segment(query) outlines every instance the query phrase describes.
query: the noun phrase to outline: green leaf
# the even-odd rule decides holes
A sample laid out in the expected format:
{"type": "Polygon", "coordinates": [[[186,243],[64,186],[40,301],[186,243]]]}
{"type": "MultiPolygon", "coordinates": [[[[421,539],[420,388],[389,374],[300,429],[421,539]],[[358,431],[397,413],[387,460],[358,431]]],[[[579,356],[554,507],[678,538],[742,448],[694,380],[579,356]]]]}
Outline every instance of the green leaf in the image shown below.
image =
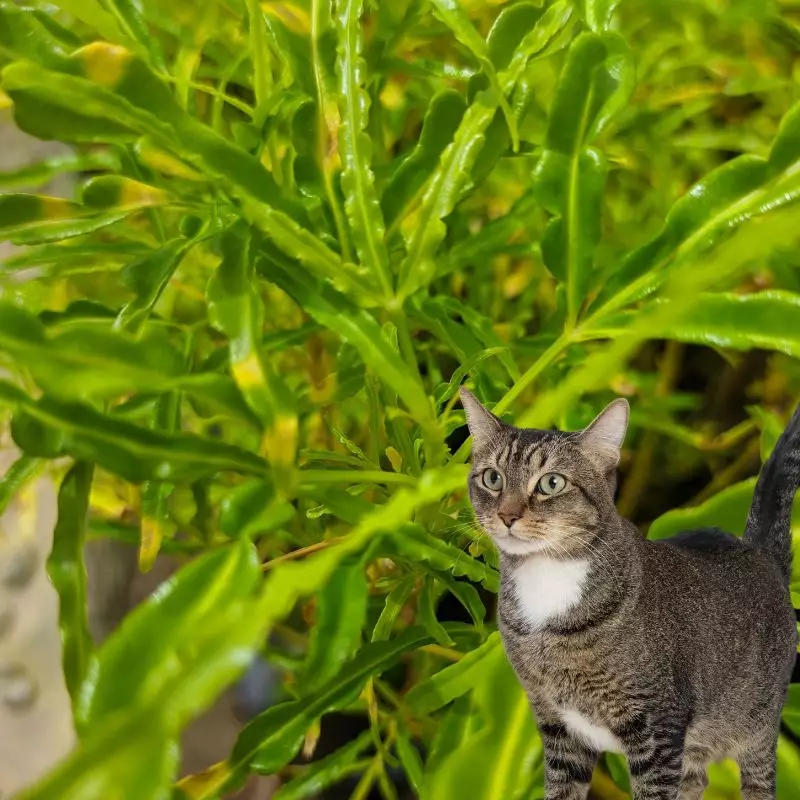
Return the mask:
{"type": "Polygon", "coordinates": [[[29,481],[33,479],[42,468],[43,462],[39,459],[28,456],[22,455],[12,464],[0,479],[0,518],[2,516],[15,496],[29,481]]]}
{"type": "Polygon", "coordinates": [[[115,328],[136,332],[146,320],[172,277],[175,271],[191,245],[187,240],[181,238],[169,241],[156,250],[126,266],[120,276],[123,283],[137,295],[121,309],[115,324],[115,328]]]}
{"type": "Polygon", "coordinates": [[[415,584],[415,577],[412,575],[402,580],[387,594],[384,606],[373,630],[371,641],[374,642],[388,640],[391,636],[398,617],[410,596],[415,584]]]}
{"type": "Polygon", "coordinates": [[[448,753],[443,753],[436,769],[426,774],[420,797],[424,800],[447,800],[459,797],[479,797],[485,800],[502,800],[514,796],[515,788],[524,783],[534,764],[542,755],[542,743],[536,732],[528,699],[512,670],[501,647],[495,646],[486,654],[482,671],[484,679],[474,685],[472,693],[472,714],[478,719],[478,725],[467,731],[465,738],[459,745],[448,753]]]}
{"type": "Polygon", "coordinates": [[[341,121],[339,128],[339,148],[342,158],[342,188],[345,198],[345,209],[352,231],[355,248],[361,263],[380,287],[385,297],[390,297],[393,289],[386,246],[384,241],[385,227],[374,184],[374,178],[371,167],[371,143],[366,131],[369,123],[368,116],[370,99],[365,89],[366,79],[366,65],[362,55],[364,45],[362,31],[363,0],[341,0],[337,5],[337,27],[338,39],[336,69],[339,85],[339,105],[341,121]]]}
{"type": "Polygon", "coordinates": [[[397,553],[415,563],[422,561],[438,571],[463,576],[475,581],[483,583],[486,588],[494,592],[499,591],[499,575],[495,570],[483,562],[473,558],[458,548],[432,536],[419,525],[407,524],[398,527],[390,537],[391,546],[396,549],[397,553]]]}
{"type": "Polygon", "coordinates": [[[302,800],[306,798],[316,798],[324,790],[352,774],[356,770],[364,767],[357,759],[373,744],[373,733],[368,730],[346,745],[325,758],[316,761],[304,770],[302,774],[284,784],[273,796],[273,800],[302,800]]]}
{"type": "Polygon", "coordinates": [[[601,32],[608,30],[611,24],[612,18],[618,4],[620,0],[581,0],[580,4],[582,15],[588,26],[592,31],[601,32]]]}
{"type": "Polygon", "coordinates": [[[404,217],[410,205],[416,201],[430,174],[436,168],[442,153],[453,138],[466,109],[466,104],[461,94],[451,89],[445,89],[433,98],[426,112],[420,137],[414,148],[396,169],[382,193],[381,205],[386,221],[391,225],[396,219],[404,217]]]}
{"type": "MultiPolygon", "coordinates": [[[[418,209],[404,219],[401,228],[405,240],[407,254],[400,266],[398,296],[402,301],[419,289],[429,284],[436,274],[435,254],[447,234],[444,219],[455,207],[484,142],[486,130],[491,123],[498,105],[498,92],[480,91],[464,114],[451,142],[443,151],[437,168],[430,178],[418,209]]],[[[503,93],[510,93],[520,77],[529,59],[544,50],[557,34],[568,22],[571,11],[568,5],[560,0],[548,9],[521,43],[510,60],[509,67],[498,77],[503,93]]]]}
{"type": "Polygon", "coordinates": [[[430,420],[432,416],[431,405],[421,385],[394,348],[388,345],[381,334],[380,326],[368,312],[353,305],[345,296],[326,286],[310,284],[276,265],[272,265],[264,277],[272,281],[285,291],[309,314],[319,323],[338,334],[342,340],[354,346],[367,366],[402,399],[413,416],[420,421],[430,420]]]}
{"type": "Polygon", "coordinates": [[[271,59],[268,44],[268,33],[264,13],[258,0],[246,0],[246,4],[249,26],[250,47],[254,73],[253,77],[257,111],[260,118],[270,97],[272,86],[271,59]]]}
{"type": "Polygon", "coordinates": [[[504,93],[506,87],[502,85],[495,70],[487,44],[477,32],[457,0],[431,0],[434,12],[452,31],[458,40],[465,45],[478,62],[489,81],[492,90],[496,95],[496,101],[504,114],[515,152],[519,149],[519,134],[516,121],[504,93]]]}
{"type": "Polygon", "coordinates": [[[368,585],[364,570],[363,558],[352,558],[339,565],[331,580],[324,586],[316,599],[317,619],[310,636],[308,655],[301,684],[302,694],[312,693],[329,681],[354,654],[361,642],[361,632],[367,614],[368,585]]]}
{"type": "Polygon", "coordinates": [[[168,386],[182,371],[178,354],[163,342],[151,339],[136,341],[89,324],[75,324],[47,329],[39,319],[22,308],[6,303],[0,303],[0,350],[10,353],[18,362],[27,366],[36,381],[44,390],[65,398],[109,398],[133,391],[157,391],[168,386]]]}
{"type": "Polygon", "coordinates": [[[791,800],[795,793],[800,779],[800,749],[785,736],[781,735],[778,740],[777,757],[777,787],[776,800],[791,800]]]}
{"type": "Polygon", "coordinates": [[[417,607],[416,620],[437,643],[444,647],[452,647],[454,643],[443,626],[438,620],[436,612],[439,596],[432,578],[426,577],[417,601],[417,607]]]}
{"type": "Polygon", "coordinates": [[[627,45],[617,34],[585,33],[577,38],[570,48],[565,67],[561,75],[548,122],[544,152],[534,172],[533,187],[536,198],[553,217],[548,224],[541,243],[543,259],[550,272],[567,287],[568,326],[575,324],[587,290],[593,267],[593,253],[601,234],[600,220],[606,171],[605,159],[599,151],[588,145],[607,123],[613,113],[627,103],[633,88],[633,67],[627,45]]]}
{"type": "Polygon", "coordinates": [[[219,526],[221,531],[231,538],[242,537],[253,539],[256,535],[270,532],[288,523],[296,512],[292,504],[276,496],[274,487],[262,480],[253,480],[245,483],[227,493],[220,506],[219,526]]]}
{"type": "MultiPolygon", "coordinates": [[[[745,350],[756,348],[780,351],[800,358],[800,329],[795,323],[800,313],[800,296],[789,292],[773,290],[750,295],[731,294],[725,293],[696,295],[691,304],[681,304],[678,299],[663,301],[681,306],[673,321],[660,327],[656,325],[648,328],[650,338],[663,338],[691,343],[745,350]]],[[[615,338],[625,328],[629,327],[633,312],[625,312],[604,318],[601,327],[589,327],[590,336],[615,338]]]]}
{"type": "Polygon", "coordinates": [[[423,682],[416,684],[406,696],[406,701],[415,715],[425,716],[469,692],[478,685],[488,679],[487,673],[491,673],[496,668],[492,657],[498,650],[502,651],[502,644],[499,633],[495,632],[478,648],[468,653],[458,662],[444,668],[423,682]]]}
{"type": "Polygon", "coordinates": [[[93,649],[93,643],[88,629],[87,608],[87,578],[83,558],[90,493],[93,475],[93,465],[79,462],[70,468],[62,481],[58,496],[58,515],[53,537],[52,551],[47,561],[48,576],[59,597],[59,627],[61,634],[64,679],[74,707],[77,712],[78,692],[86,676],[93,649]]]}
{"type": "Polygon", "coordinates": [[[112,225],[130,214],[131,210],[117,210],[102,214],[97,214],[76,203],[57,198],[24,194],[9,194],[0,196],[0,237],[19,245],[58,241],[68,238],[84,235],[112,225]]]}
{"type": "Polygon", "coordinates": [[[650,539],[656,540],[666,538],[680,532],[705,527],[718,527],[728,532],[739,535],[743,533],[754,491],[756,479],[752,478],[726,488],[698,506],[670,511],[659,517],[651,524],[648,535],[650,539]]]}
{"type": "Polygon", "coordinates": [[[26,58],[57,67],[61,65],[70,52],[64,43],[50,33],[45,27],[33,9],[20,7],[15,4],[3,2],[0,6],[0,54],[10,59],[26,58]]]}
{"type": "MultiPolygon", "coordinates": [[[[146,481],[142,487],[140,525],[139,567],[142,572],[148,571],[153,565],[159,553],[164,539],[174,533],[176,527],[170,518],[169,500],[175,487],[173,483],[166,481],[146,481]]],[[[153,428],[172,432],[180,430],[180,394],[176,392],[169,392],[161,395],[156,402],[153,418],[153,428]]]]}
{"type": "MultiPolygon", "coordinates": [[[[117,171],[120,167],[119,159],[113,152],[105,150],[100,150],[84,154],[73,153],[61,155],[15,169],[0,171],[0,186],[5,188],[38,186],[46,184],[58,176],[65,173],[89,172],[98,170],[117,171]]],[[[0,5],[0,19],[4,9],[0,5]]]]}
{"type": "Polygon", "coordinates": [[[223,258],[208,286],[209,316],[212,324],[226,334],[230,342],[229,349],[231,372],[246,401],[261,421],[265,431],[263,443],[267,456],[276,468],[276,478],[289,483],[294,465],[298,435],[298,421],[293,398],[282,380],[261,351],[261,335],[264,311],[262,302],[255,289],[253,256],[250,248],[251,238],[246,230],[228,230],[223,236],[221,244],[223,258]]]}
{"type": "Polygon", "coordinates": [[[413,744],[407,728],[402,723],[398,724],[396,740],[396,751],[407,777],[412,790],[418,795],[423,781],[423,764],[419,753],[413,744]]]}
{"type": "Polygon", "coordinates": [[[370,677],[380,673],[403,655],[433,641],[432,637],[417,628],[408,630],[395,640],[368,644],[360,650],[355,659],[345,665],[339,674],[316,691],[300,700],[280,704],[259,715],[244,728],[234,747],[231,759],[234,764],[245,763],[261,774],[271,774],[289,762],[299,750],[307,729],[323,715],[348,706],[355,700],[370,677]]]}
{"type": "Polygon", "coordinates": [[[661,285],[669,273],[669,268],[678,261],[686,262],[706,252],[730,232],[749,220],[794,202],[800,195],[800,179],[797,167],[800,162],[800,104],[793,107],[784,117],[767,159],[749,155],[741,156],[714,170],[696,184],[669,211],[664,228],[655,238],[626,257],[599,294],[595,302],[595,315],[608,314],[652,292],[661,285]]]}
{"type": "Polygon", "coordinates": [[[84,404],[57,400],[49,396],[34,400],[13,384],[0,380],[0,404],[11,406],[16,412],[13,434],[19,447],[32,455],[54,458],[60,455],[69,455],[77,459],[90,461],[134,483],[150,479],[179,481],[192,480],[224,470],[230,470],[253,474],[263,473],[267,467],[263,459],[238,447],[189,434],[171,434],[150,430],[99,412],[84,404]]]}
{"type": "Polygon", "coordinates": [[[231,604],[251,594],[260,577],[259,562],[253,546],[244,538],[232,546],[209,551],[186,566],[132,613],[110,637],[99,652],[81,689],[77,722],[85,730],[132,706],[143,706],[183,673],[182,650],[196,646],[195,640],[203,641],[202,625],[218,613],[216,606],[221,603],[231,604]]]}

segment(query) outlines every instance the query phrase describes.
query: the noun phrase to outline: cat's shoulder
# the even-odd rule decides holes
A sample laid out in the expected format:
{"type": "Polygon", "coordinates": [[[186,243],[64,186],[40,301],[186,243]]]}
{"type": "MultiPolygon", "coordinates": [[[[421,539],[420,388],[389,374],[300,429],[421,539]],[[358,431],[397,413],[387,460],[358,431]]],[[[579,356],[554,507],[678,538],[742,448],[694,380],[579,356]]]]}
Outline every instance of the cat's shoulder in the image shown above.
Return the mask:
{"type": "Polygon", "coordinates": [[[740,553],[748,550],[747,546],[736,536],[716,528],[709,527],[682,532],[652,543],[657,545],[670,546],[699,553],[713,555],[722,555],[740,553]]]}

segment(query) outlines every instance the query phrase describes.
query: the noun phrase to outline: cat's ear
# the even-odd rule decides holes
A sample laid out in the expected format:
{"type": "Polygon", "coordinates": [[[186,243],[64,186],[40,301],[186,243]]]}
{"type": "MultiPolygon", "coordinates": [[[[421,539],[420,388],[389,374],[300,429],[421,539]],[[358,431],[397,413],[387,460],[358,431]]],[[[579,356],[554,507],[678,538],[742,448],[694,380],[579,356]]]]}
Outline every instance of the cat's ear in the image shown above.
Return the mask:
{"type": "Polygon", "coordinates": [[[468,427],[473,438],[474,448],[478,450],[483,449],[495,442],[502,431],[503,423],[482,405],[472,393],[464,387],[460,388],[460,396],[466,415],[468,427]]]}
{"type": "Polygon", "coordinates": [[[619,398],[610,403],[580,435],[579,439],[582,449],[590,455],[607,464],[614,466],[619,462],[620,452],[625,436],[629,420],[629,405],[625,399],[619,398]]]}

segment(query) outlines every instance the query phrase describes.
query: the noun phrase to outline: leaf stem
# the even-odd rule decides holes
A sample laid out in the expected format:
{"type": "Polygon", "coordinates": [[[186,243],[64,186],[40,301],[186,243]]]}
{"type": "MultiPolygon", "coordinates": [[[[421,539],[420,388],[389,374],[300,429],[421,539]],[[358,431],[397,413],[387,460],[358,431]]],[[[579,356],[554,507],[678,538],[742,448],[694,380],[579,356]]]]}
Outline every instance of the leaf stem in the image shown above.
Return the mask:
{"type": "Polygon", "coordinates": [[[347,537],[340,536],[310,545],[277,557],[269,561],[263,563],[261,566],[262,571],[267,571],[277,564],[287,561],[297,559],[340,543],[347,537]]]}

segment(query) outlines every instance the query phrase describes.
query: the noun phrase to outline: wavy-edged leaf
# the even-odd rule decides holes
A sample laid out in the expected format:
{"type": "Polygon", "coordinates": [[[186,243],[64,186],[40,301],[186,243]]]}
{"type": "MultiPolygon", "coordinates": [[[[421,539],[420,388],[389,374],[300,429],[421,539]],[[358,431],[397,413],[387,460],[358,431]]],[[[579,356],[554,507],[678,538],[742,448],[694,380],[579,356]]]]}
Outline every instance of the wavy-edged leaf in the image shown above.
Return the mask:
{"type": "Polygon", "coordinates": [[[361,264],[367,267],[372,278],[380,287],[386,297],[390,296],[393,289],[387,251],[384,239],[385,225],[375,189],[371,163],[371,143],[367,131],[370,98],[366,91],[366,65],[362,55],[364,45],[361,19],[364,8],[364,0],[341,0],[337,5],[337,26],[338,40],[336,66],[339,86],[339,107],[341,122],[339,128],[339,148],[342,159],[342,188],[345,198],[345,210],[351,226],[353,242],[361,264]]]}
{"type": "Polygon", "coordinates": [[[14,462],[0,479],[0,518],[2,516],[15,496],[27,483],[35,477],[42,468],[43,464],[42,460],[22,454],[14,462]]]}
{"type": "Polygon", "coordinates": [[[303,694],[314,692],[336,675],[345,663],[353,656],[361,641],[361,632],[367,614],[368,585],[364,570],[363,558],[355,557],[340,564],[330,580],[320,592],[317,599],[317,619],[310,636],[308,656],[301,685],[303,694]]]}
{"type": "Polygon", "coordinates": [[[769,213],[796,201],[800,193],[800,104],[796,104],[784,117],[767,159],[751,155],[744,155],[730,161],[710,173],[691,188],[669,211],[664,228],[653,240],[632,252],[609,278],[593,304],[594,316],[609,314],[651,293],[666,280],[674,264],[690,260],[709,250],[727,234],[752,218],[769,213]]]}
{"type": "MultiPolygon", "coordinates": [[[[675,319],[662,327],[648,327],[648,335],[653,338],[662,338],[691,343],[745,350],[756,348],[780,351],[800,358],[800,296],[790,292],[774,290],[748,295],[727,293],[701,294],[694,297],[691,304],[685,304],[675,319]]],[[[599,328],[590,328],[591,336],[615,338],[623,329],[628,327],[634,312],[623,312],[606,317],[599,328]]],[[[679,300],[654,302],[675,303],[679,300]]]]}
{"type": "Polygon", "coordinates": [[[346,745],[330,755],[311,764],[298,776],[284,784],[273,796],[273,800],[301,800],[318,797],[321,791],[341,781],[358,770],[363,769],[364,765],[360,758],[374,742],[372,731],[368,730],[346,745]]]}
{"type": "Polygon", "coordinates": [[[386,596],[384,606],[373,630],[371,642],[389,640],[398,617],[414,588],[416,578],[412,575],[400,581],[386,596]]]}
{"type": "Polygon", "coordinates": [[[176,481],[192,480],[224,470],[263,475],[267,468],[266,462],[258,456],[236,446],[189,434],[169,434],[144,428],[100,412],[82,403],[61,401],[49,396],[34,400],[16,386],[6,381],[0,381],[0,404],[13,407],[12,433],[18,446],[31,455],[52,458],[64,455],[93,462],[111,472],[133,482],[155,479],[176,481]]]}
{"type": "Polygon", "coordinates": [[[487,44],[475,29],[461,6],[457,0],[431,0],[434,12],[439,19],[447,25],[456,37],[470,52],[480,65],[483,72],[489,81],[492,90],[496,95],[496,101],[501,109],[505,118],[511,138],[514,151],[519,150],[519,135],[515,118],[504,93],[506,86],[502,85],[496,72],[487,44]]]}
{"type": "Polygon", "coordinates": [[[606,171],[605,159],[599,151],[589,145],[609,119],[629,98],[633,88],[633,67],[628,47],[619,35],[584,33],[573,42],[560,78],[548,123],[544,151],[534,171],[533,190],[537,199],[553,217],[548,224],[541,243],[543,260],[551,273],[567,287],[568,325],[575,324],[589,284],[593,267],[593,253],[601,234],[600,220],[606,171]]]}
{"type": "Polygon", "coordinates": [[[425,115],[420,136],[414,148],[395,171],[383,191],[380,202],[386,221],[390,225],[398,218],[404,216],[406,209],[415,201],[429,176],[435,169],[444,150],[452,140],[466,109],[466,104],[462,95],[454,90],[445,89],[434,96],[425,115]]]}
{"type": "Polygon", "coordinates": [[[483,584],[489,590],[495,592],[499,591],[499,576],[497,571],[483,562],[473,558],[458,548],[433,536],[420,526],[412,524],[398,526],[389,538],[391,545],[398,554],[414,562],[424,562],[439,571],[465,577],[483,584]]]}
{"type": "Polygon", "coordinates": [[[81,744],[48,775],[23,795],[38,800],[103,800],[116,794],[122,785],[139,800],[162,800],[177,772],[177,733],[246,668],[262,639],[265,615],[262,598],[251,593],[259,575],[253,547],[243,540],[233,546],[212,550],[182,569],[126,618],[95,656],[82,688],[79,721],[85,733],[81,744]]]}
{"type": "Polygon", "coordinates": [[[52,242],[87,234],[109,226],[129,215],[133,210],[118,209],[99,214],[79,204],[58,198],[27,194],[9,194],[0,196],[0,237],[19,245],[52,242]]]}
{"type": "MultiPolygon", "coordinates": [[[[242,733],[229,760],[230,775],[206,791],[199,800],[209,800],[225,788],[238,783],[244,771],[255,761],[266,771],[277,768],[273,764],[284,764],[294,755],[304,736],[310,720],[316,719],[333,705],[349,702],[354,690],[356,696],[374,668],[380,669],[383,657],[391,661],[397,657],[397,648],[404,652],[406,646],[413,650],[415,638],[423,644],[430,642],[430,638],[413,631],[391,642],[379,642],[368,646],[379,650],[360,651],[369,653],[369,662],[359,661],[360,673],[354,674],[352,662],[342,670],[343,684],[336,678],[320,691],[299,701],[275,707],[254,720],[242,733]]],[[[360,552],[376,536],[411,518],[418,508],[439,500],[463,484],[465,470],[452,464],[446,468],[426,471],[414,489],[402,489],[395,493],[387,503],[364,517],[342,542],[316,554],[304,563],[277,564],[267,581],[261,601],[265,610],[264,626],[289,614],[299,599],[314,593],[324,586],[343,559],[360,552]]]]}
{"type": "Polygon", "coordinates": [[[80,687],[86,677],[93,649],[93,645],[88,626],[87,607],[88,603],[86,571],[83,558],[89,500],[94,466],[81,461],[72,466],[63,479],[58,493],[57,516],[51,553],[47,561],[47,573],[59,597],[59,627],[61,635],[63,670],[66,686],[76,709],[80,687]]]}
{"type": "Polygon", "coordinates": [[[424,681],[415,685],[405,698],[409,706],[416,715],[425,716],[451,702],[458,697],[465,695],[475,687],[488,679],[486,675],[496,668],[491,658],[498,650],[502,652],[502,644],[499,633],[495,632],[479,647],[468,653],[457,663],[447,666],[424,681]]]}
{"type": "MultiPolygon", "coordinates": [[[[436,169],[430,179],[423,195],[420,207],[404,219],[401,228],[406,245],[407,255],[399,267],[398,294],[401,301],[431,282],[436,274],[435,254],[447,234],[444,219],[454,208],[469,178],[470,172],[484,143],[485,133],[493,118],[498,105],[496,95],[488,91],[480,91],[465,112],[451,142],[443,151],[436,169]]],[[[523,40],[510,60],[509,67],[500,74],[499,79],[503,92],[510,93],[522,74],[529,59],[543,51],[554,38],[568,23],[571,13],[569,5],[562,0],[558,0],[540,18],[531,32],[523,40]]]]}

